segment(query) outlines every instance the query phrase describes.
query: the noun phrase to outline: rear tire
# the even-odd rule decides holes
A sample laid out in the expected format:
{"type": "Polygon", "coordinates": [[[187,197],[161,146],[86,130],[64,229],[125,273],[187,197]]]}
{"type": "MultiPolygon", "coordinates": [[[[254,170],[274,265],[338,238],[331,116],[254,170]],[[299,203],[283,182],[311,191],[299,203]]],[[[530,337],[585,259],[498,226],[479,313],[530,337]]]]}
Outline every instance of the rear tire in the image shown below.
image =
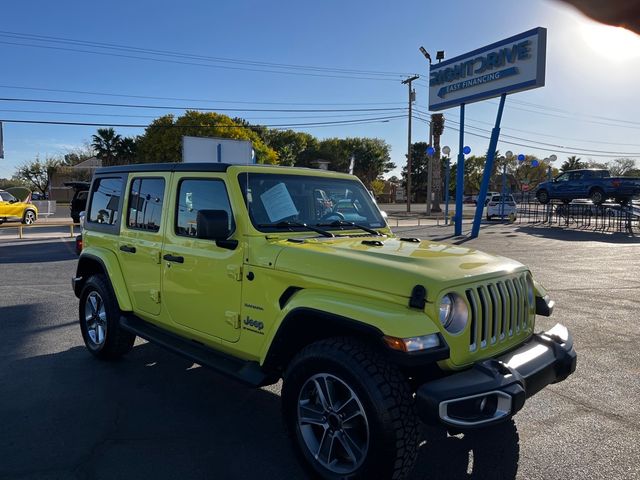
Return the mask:
{"type": "Polygon", "coordinates": [[[548,192],[545,190],[540,190],[536,195],[536,197],[541,204],[548,204],[550,200],[548,192]]]}
{"type": "Polygon", "coordinates": [[[120,325],[120,311],[114,294],[105,276],[101,275],[93,275],[87,280],[80,296],[79,317],[82,335],[86,347],[96,357],[105,360],[113,360],[121,357],[131,350],[135,341],[135,335],[122,329],[120,325]]]}
{"type": "Polygon", "coordinates": [[[593,203],[593,204],[597,205],[601,205],[606,199],[605,195],[603,190],[599,188],[594,188],[590,193],[589,197],[593,203]]]}
{"type": "Polygon", "coordinates": [[[402,479],[411,471],[416,460],[418,443],[418,422],[412,393],[406,380],[399,370],[368,346],[351,338],[334,338],[312,344],[303,349],[291,362],[284,377],[282,392],[283,418],[296,455],[313,478],[330,479],[402,479]]]}

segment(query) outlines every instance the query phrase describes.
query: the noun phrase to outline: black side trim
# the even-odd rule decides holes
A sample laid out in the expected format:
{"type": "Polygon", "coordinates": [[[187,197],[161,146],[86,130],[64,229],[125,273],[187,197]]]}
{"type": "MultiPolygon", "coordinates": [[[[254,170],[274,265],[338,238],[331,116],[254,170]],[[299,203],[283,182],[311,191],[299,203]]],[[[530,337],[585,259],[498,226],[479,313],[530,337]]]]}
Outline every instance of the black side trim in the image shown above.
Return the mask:
{"type": "Polygon", "coordinates": [[[74,291],[75,295],[79,298],[83,287],[85,282],[88,277],[87,275],[81,275],[80,268],[87,260],[94,261],[100,265],[102,272],[108,276],[108,271],[102,259],[94,255],[90,254],[82,253],[79,259],[78,264],[76,271],[76,276],[72,280],[72,284],[74,291]]]}
{"type": "Polygon", "coordinates": [[[220,373],[236,379],[253,386],[262,386],[275,383],[276,379],[267,377],[257,362],[240,360],[208,347],[198,342],[189,340],[144,321],[133,315],[120,317],[120,324],[122,328],[160,346],[220,373]]]}
{"type": "Polygon", "coordinates": [[[283,292],[279,299],[279,305],[281,309],[283,309],[291,298],[297,291],[302,290],[302,287],[290,286],[283,292]]]}
{"type": "Polygon", "coordinates": [[[400,237],[399,240],[402,241],[410,242],[415,243],[419,243],[421,240],[419,238],[413,237],[400,237]]]}

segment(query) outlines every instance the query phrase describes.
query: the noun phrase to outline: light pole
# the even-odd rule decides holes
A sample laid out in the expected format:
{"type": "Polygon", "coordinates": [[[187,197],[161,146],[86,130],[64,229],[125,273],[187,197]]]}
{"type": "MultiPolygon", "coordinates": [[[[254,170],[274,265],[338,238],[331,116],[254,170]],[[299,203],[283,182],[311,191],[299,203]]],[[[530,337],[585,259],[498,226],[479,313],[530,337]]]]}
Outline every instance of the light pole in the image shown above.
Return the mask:
{"type": "Polygon", "coordinates": [[[451,151],[449,146],[443,146],[442,151],[446,157],[445,182],[445,225],[448,225],[449,221],[449,199],[450,177],[450,160],[449,155],[451,151]]]}
{"type": "Polygon", "coordinates": [[[409,102],[408,111],[408,142],[407,165],[407,212],[411,212],[411,181],[412,159],[412,147],[411,143],[412,125],[412,104],[415,99],[415,92],[412,88],[412,82],[418,79],[419,75],[415,75],[400,82],[408,85],[409,96],[408,98],[409,102]]]}

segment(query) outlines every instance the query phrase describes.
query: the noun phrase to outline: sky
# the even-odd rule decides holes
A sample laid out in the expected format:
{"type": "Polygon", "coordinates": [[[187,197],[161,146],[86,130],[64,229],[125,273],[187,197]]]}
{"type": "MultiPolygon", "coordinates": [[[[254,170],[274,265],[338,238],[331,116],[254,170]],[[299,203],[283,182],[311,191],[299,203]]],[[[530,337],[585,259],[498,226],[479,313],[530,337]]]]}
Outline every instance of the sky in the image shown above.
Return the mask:
{"type": "MultiPolygon", "coordinates": [[[[409,74],[418,73],[416,109],[426,119],[428,64],[417,48],[424,46],[435,60],[435,51],[444,49],[447,59],[541,25],[548,29],[546,87],[507,96],[499,149],[545,157],[556,153],[558,166],[573,151],[583,158],[604,162],[619,157],[640,158],[640,99],[635,89],[640,73],[640,39],[625,30],[595,24],[573,9],[553,0],[525,2],[460,0],[445,2],[428,0],[396,2],[373,0],[325,0],[321,2],[239,0],[232,2],[139,0],[102,2],[26,0],[4,4],[0,18],[0,120],[4,120],[4,159],[0,159],[0,177],[10,177],[17,166],[38,157],[59,156],[88,142],[97,127],[14,123],[8,120],[34,120],[143,125],[164,114],[181,110],[45,103],[40,100],[90,102],[239,110],[221,112],[267,125],[293,125],[321,138],[358,136],[377,137],[389,142],[396,175],[407,160],[407,87],[400,82],[409,74]],[[319,112],[256,112],[249,109],[334,110],[319,112]],[[308,69],[282,68],[270,64],[303,65],[308,69]],[[340,125],[317,126],[317,122],[349,121],[340,125]],[[173,56],[154,54],[148,50],[175,51],[173,56]],[[96,43],[121,46],[117,50],[96,43]]],[[[490,100],[466,106],[467,130],[465,141],[474,154],[485,154],[498,100],[490,100]]],[[[447,127],[447,120],[458,122],[459,109],[445,110],[445,131],[441,142],[457,153],[458,133],[447,127]]],[[[413,119],[413,141],[427,141],[428,127],[422,120],[413,119]]],[[[142,134],[143,128],[115,127],[123,135],[142,134]]]]}

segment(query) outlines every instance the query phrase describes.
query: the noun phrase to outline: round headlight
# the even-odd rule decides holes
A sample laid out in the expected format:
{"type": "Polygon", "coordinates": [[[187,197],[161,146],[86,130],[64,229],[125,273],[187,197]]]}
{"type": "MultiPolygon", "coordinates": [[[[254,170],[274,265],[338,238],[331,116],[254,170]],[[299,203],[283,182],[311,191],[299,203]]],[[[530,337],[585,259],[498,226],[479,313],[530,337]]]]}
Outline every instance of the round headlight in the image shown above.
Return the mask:
{"type": "Polygon", "coordinates": [[[451,294],[446,294],[442,299],[440,304],[439,313],[439,318],[442,325],[447,328],[451,322],[452,316],[452,309],[454,301],[451,294]]]}
{"type": "Polygon", "coordinates": [[[467,324],[469,316],[468,306],[461,295],[452,292],[444,296],[441,301],[439,311],[440,322],[447,331],[452,334],[457,334],[464,330],[467,324]]]}

